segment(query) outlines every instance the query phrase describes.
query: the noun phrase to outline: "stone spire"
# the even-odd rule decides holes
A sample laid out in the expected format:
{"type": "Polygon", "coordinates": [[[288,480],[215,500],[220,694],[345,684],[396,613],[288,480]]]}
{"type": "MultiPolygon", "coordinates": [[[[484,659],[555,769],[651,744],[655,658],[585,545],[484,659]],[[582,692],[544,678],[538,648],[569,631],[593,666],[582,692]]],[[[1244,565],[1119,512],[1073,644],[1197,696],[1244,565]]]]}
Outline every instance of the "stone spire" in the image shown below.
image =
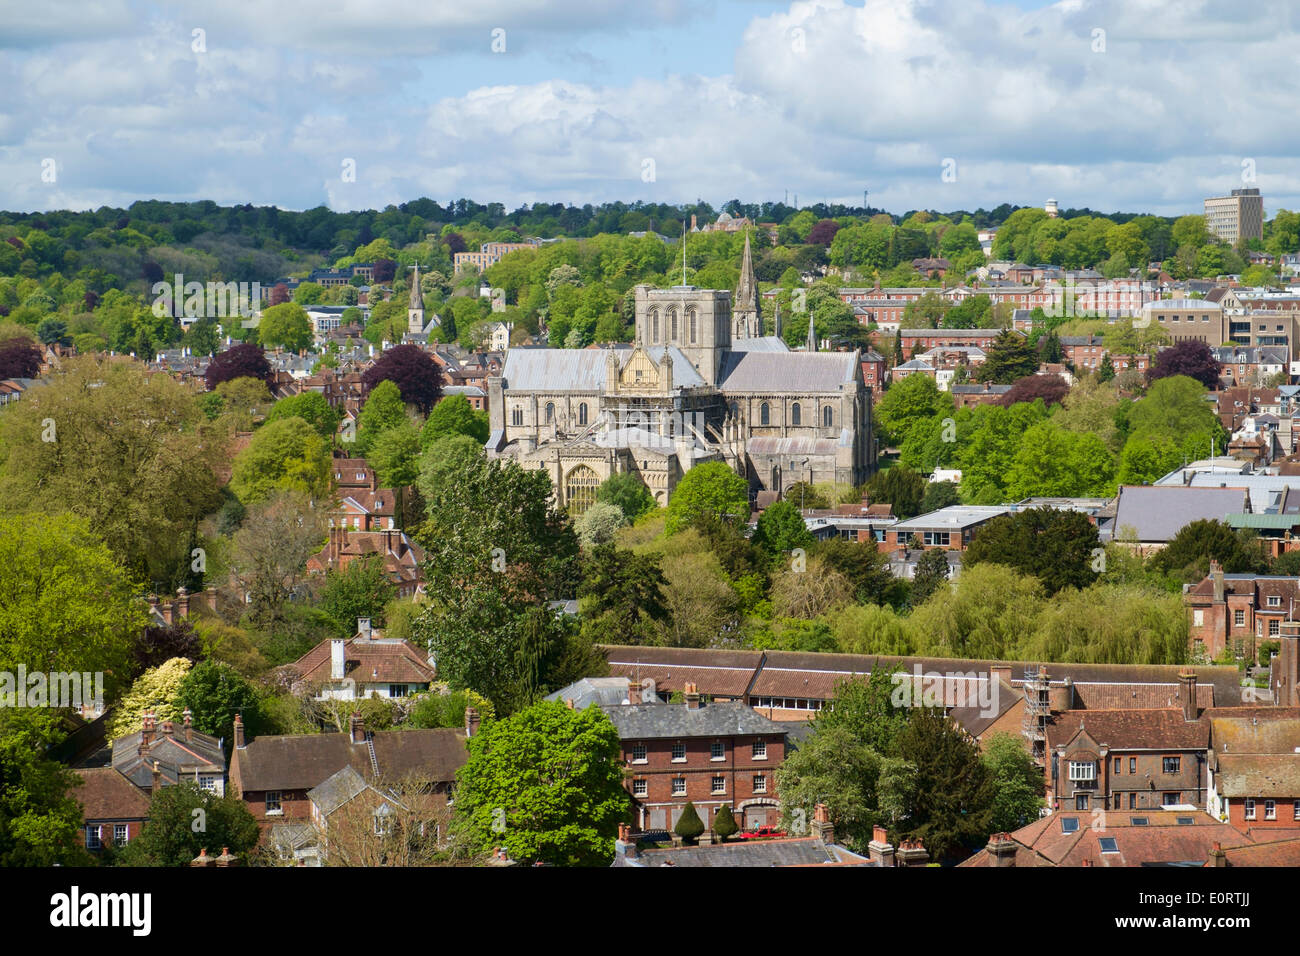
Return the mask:
{"type": "Polygon", "coordinates": [[[755,279],[752,262],[750,238],[747,230],[745,240],[740,277],[734,300],[733,313],[733,323],[735,330],[735,337],[759,337],[761,333],[761,306],[758,285],[755,279]]]}
{"type": "Polygon", "coordinates": [[[809,326],[806,347],[808,352],[817,352],[817,340],[814,325],[813,311],[809,310],[809,326]]]}
{"type": "Polygon", "coordinates": [[[408,308],[408,332],[420,335],[424,329],[424,305],[422,297],[418,264],[414,268],[408,308]]]}

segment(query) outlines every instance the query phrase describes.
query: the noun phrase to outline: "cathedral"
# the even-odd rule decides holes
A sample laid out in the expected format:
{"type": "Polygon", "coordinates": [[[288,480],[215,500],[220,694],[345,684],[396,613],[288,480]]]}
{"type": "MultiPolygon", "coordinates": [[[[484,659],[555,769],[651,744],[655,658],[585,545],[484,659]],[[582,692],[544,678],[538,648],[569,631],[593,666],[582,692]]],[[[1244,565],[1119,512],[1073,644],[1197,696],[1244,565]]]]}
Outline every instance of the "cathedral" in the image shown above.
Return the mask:
{"type": "Polygon", "coordinates": [[[488,455],[513,458],[523,467],[548,471],[559,505],[577,514],[593,503],[597,486],[613,473],[634,472],[641,477],[660,505],[665,505],[682,476],[698,463],[722,461],[747,480],[752,492],[781,492],[798,481],[859,485],[875,470],[870,389],[864,385],[859,351],[818,353],[810,317],[807,349],[792,352],[781,337],[779,314],[774,336],[764,336],[759,294],[747,235],[737,294],[683,285],[665,289],[635,287],[635,343],[583,349],[511,348],[501,375],[487,379],[491,433],[486,446],[488,455]]]}

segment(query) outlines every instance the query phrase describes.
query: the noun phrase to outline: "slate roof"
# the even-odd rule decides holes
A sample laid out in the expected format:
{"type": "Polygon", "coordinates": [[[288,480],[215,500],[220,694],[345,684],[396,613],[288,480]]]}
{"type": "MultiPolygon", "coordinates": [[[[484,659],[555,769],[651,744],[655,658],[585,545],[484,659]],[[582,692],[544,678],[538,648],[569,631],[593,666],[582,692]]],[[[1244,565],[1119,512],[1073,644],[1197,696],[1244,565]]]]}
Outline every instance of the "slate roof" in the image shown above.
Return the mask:
{"type": "Polygon", "coordinates": [[[762,337],[733,339],[730,351],[739,352],[754,352],[789,353],[790,349],[783,339],[773,336],[766,336],[762,337]]]}
{"type": "Polygon", "coordinates": [[[160,722],[145,753],[140,753],[142,733],[138,731],[115,739],[112,745],[112,767],[142,789],[152,789],[152,773],[155,761],[159,764],[162,785],[175,785],[183,776],[193,780],[195,771],[224,775],[226,763],[221,743],[217,738],[194,731],[189,742],[184,739],[184,729],[178,726],[170,735],[162,732],[163,722],[160,722]]]}
{"type": "Polygon", "coordinates": [[[1205,519],[1222,521],[1226,515],[1246,511],[1249,500],[1247,490],[1239,485],[1241,476],[1207,476],[1214,479],[1214,487],[1160,486],[1122,486],[1119,491],[1116,514],[1108,529],[1115,540],[1121,538],[1129,527],[1135,530],[1140,542],[1166,542],[1174,538],[1183,527],[1196,520],[1205,519]],[[1230,480],[1235,487],[1217,487],[1230,480]]]}
{"type": "Polygon", "coordinates": [[[720,375],[720,388],[725,392],[773,392],[837,392],[842,385],[853,382],[860,369],[855,352],[748,352],[730,351],[724,353],[720,375]]]}
{"type": "Polygon", "coordinates": [[[71,795],[82,807],[84,820],[89,821],[142,820],[148,817],[150,799],[147,794],[112,767],[75,770],[83,784],[70,790],[71,795]]]}
{"type": "Polygon", "coordinates": [[[366,790],[368,786],[365,779],[349,764],[342,768],[307,793],[307,797],[327,816],[366,790]]]}
{"type": "Polygon", "coordinates": [[[868,858],[860,856],[839,845],[827,844],[814,837],[752,841],[643,851],[635,858],[617,855],[612,865],[618,867],[648,867],[671,866],[696,867],[773,867],[837,865],[842,866],[875,866],[868,858]]]}
{"type": "Polygon", "coordinates": [[[787,730],[783,725],[763,717],[742,701],[705,703],[694,709],[685,704],[649,704],[609,706],[602,708],[614,724],[623,740],[695,737],[745,736],[786,736],[787,730]]]}
{"type": "Polygon", "coordinates": [[[576,709],[583,710],[594,703],[600,706],[621,705],[628,697],[630,679],[622,676],[608,677],[584,678],[548,695],[544,699],[548,701],[560,701],[572,699],[576,709]]]}
{"type": "MultiPolygon", "coordinates": [[[[311,790],[346,766],[351,766],[367,778],[373,774],[366,744],[353,744],[348,733],[259,736],[233,754],[239,768],[240,783],[244,791],[281,790],[311,790]]],[[[437,781],[453,781],[456,770],[466,762],[465,737],[461,731],[446,729],[413,729],[401,731],[379,731],[371,735],[380,774],[392,778],[415,773],[428,776],[437,781]]]]}
{"type": "Polygon", "coordinates": [[[1300,707],[1268,707],[1264,708],[1250,708],[1216,709],[1210,715],[1213,747],[1217,755],[1272,754],[1294,755],[1300,752],[1300,707]]]}
{"type": "Polygon", "coordinates": [[[507,389],[515,391],[546,391],[550,392],[571,391],[600,392],[606,387],[606,349],[571,349],[536,347],[515,347],[508,352],[502,374],[507,389]]]}

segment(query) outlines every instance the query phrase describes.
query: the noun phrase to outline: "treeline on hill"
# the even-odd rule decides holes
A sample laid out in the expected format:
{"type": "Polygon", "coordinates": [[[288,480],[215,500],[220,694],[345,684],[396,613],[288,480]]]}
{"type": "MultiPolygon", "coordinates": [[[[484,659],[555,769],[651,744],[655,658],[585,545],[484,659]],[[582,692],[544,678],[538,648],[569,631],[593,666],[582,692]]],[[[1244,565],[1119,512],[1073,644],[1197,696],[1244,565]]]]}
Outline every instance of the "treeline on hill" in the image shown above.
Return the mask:
{"type": "MultiPolygon", "coordinates": [[[[231,322],[199,321],[183,335],[176,318],[152,314],[152,285],[181,273],[186,282],[270,282],[283,277],[304,278],[312,269],[374,262],[380,293],[372,294],[366,338],[377,344],[401,331],[411,266],[420,265],[428,311],[444,318],[436,337],[474,347],[482,342],[489,320],[513,322],[517,339],[549,327],[551,345],[575,346],[630,339],[631,287],[640,282],[661,285],[681,282],[680,223],[695,213],[703,224],[716,215],[710,205],[617,204],[577,207],[540,204],[515,210],[461,200],[446,206],[424,198],[380,211],[336,213],[322,207],[298,213],[266,207],[144,201],[125,209],[0,215],[0,322],[0,342],[22,337],[75,345],[80,352],[111,351],[150,358],[161,348],[182,345],[210,354],[224,335],[278,346],[289,343],[231,322]],[[529,237],[563,240],[511,254],[481,277],[473,269],[456,276],[452,256],[488,241],[517,241],[529,237]],[[505,292],[506,311],[491,313],[491,300],[477,295],[482,278],[505,292]]],[[[1126,275],[1158,258],[1175,277],[1246,273],[1254,282],[1276,282],[1276,273],[1262,266],[1247,267],[1240,253],[1211,238],[1201,216],[1159,217],[1071,210],[1054,220],[1038,209],[1000,206],[991,211],[913,212],[898,218],[874,209],[819,205],[797,210],[782,203],[744,204],[734,200],[724,207],[729,213],[779,223],[774,243],[763,230],[752,232],[759,282],[783,288],[779,302],[790,342],[801,342],[807,334],[807,317],[795,318],[792,292],[810,274],[833,268],[839,276],[807,292],[818,336],[850,347],[863,343],[850,311],[832,299],[840,284],[932,285],[910,266],[914,258],[946,257],[956,276],[985,263],[976,230],[1000,225],[994,257],[1100,269],[1105,275],[1126,275]]],[[[743,237],[738,233],[693,233],[687,244],[687,280],[699,286],[735,289],[743,237]]],[[[1265,226],[1265,239],[1247,244],[1280,253],[1300,250],[1300,216],[1283,210],[1265,226]]],[[[293,296],[295,303],[357,305],[357,289],[304,285],[293,296]]],[[[986,316],[955,314],[949,321],[968,324],[986,316]]],[[[281,288],[270,293],[272,306],[288,297],[281,288]]]]}

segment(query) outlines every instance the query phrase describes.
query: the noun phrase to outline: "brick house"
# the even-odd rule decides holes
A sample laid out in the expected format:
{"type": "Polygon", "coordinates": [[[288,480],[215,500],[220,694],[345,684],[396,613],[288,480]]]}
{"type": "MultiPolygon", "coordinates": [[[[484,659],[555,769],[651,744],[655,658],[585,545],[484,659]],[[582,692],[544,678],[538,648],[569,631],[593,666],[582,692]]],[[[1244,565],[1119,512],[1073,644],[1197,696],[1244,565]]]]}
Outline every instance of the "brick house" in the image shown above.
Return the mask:
{"type": "Polygon", "coordinates": [[[1177,709],[1069,711],[1053,715],[1046,727],[1046,748],[1050,760],[1047,770],[1048,801],[1057,810],[1090,811],[1151,810],[1170,805],[1206,807],[1207,781],[1206,761],[1210,737],[1210,724],[1196,705],[1196,677],[1188,672],[1182,679],[1183,706],[1177,709]]]}
{"type": "Polygon", "coordinates": [[[149,795],[111,767],[80,769],[75,771],[81,779],[81,785],[73,790],[71,795],[82,807],[85,848],[95,853],[108,845],[122,846],[138,836],[149,814],[149,795]]]}
{"type": "Polygon", "coordinates": [[[236,717],[230,776],[231,792],[243,801],[265,832],[277,824],[311,821],[312,803],[308,793],[345,767],[353,767],[367,782],[416,775],[429,780],[431,801],[443,809],[447,806],[457,770],[467,761],[466,739],[477,731],[478,715],[471,707],[466,713],[467,730],[431,729],[369,732],[358,714],[351,717],[349,733],[264,736],[246,742],[242,721],[236,717]]]}
{"type": "Polygon", "coordinates": [[[158,722],[154,714],[144,714],[141,730],[115,739],[111,746],[111,765],[114,770],[150,796],[160,787],[174,785],[185,780],[221,796],[225,791],[226,761],[221,740],[193,730],[189,710],[184,713],[183,725],[179,728],[171,721],[158,722]]]}
{"type": "Polygon", "coordinates": [[[1188,610],[1190,650],[1193,656],[1214,659],[1228,648],[1237,660],[1255,656],[1259,642],[1278,639],[1284,622],[1293,616],[1300,593],[1300,581],[1293,577],[1246,574],[1225,574],[1217,561],[1210,561],[1210,575],[1184,593],[1184,602],[1188,610]]]}
{"type": "Polygon", "coordinates": [[[982,384],[970,384],[952,385],[949,390],[952,395],[957,409],[973,408],[979,405],[998,403],[1013,386],[988,383],[982,384]]]}
{"type": "Polygon", "coordinates": [[[909,546],[914,538],[919,538],[923,547],[962,551],[967,547],[980,527],[997,517],[1008,514],[1010,509],[999,506],[971,506],[955,505],[924,515],[898,522],[885,530],[884,541],[878,545],[879,550],[889,553],[909,546]]]}
{"type": "Polygon", "coordinates": [[[633,797],[637,831],[665,831],[674,828],[687,802],[693,803],[702,820],[709,826],[722,806],[729,806],[742,828],[778,824],[781,810],[773,772],[784,760],[788,728],[761,716],[743,702],[702,702],[695,683],[685,684],[685,704],[640,703],[640,685],[634,682],[629,687],[629,703],[602,707],[618,730],[622,744],[626,787],[633,797]]]}
{"type": "Polygon", "coordinates": [[[1208,811],[1244,833],[1259,828],[1300,828],[1300,707],[1219,708],[1211,714],[1211,751],[1209,757],[1209,786],[1208,811]]]}
{"type": "Polygon", "coordinates": [[[382,558],[385,570],[399,597],[405,598],[414,597],[423,588],[423,575],[420,565],[424,551],[402,531],[391,529],[376,531],[350,531],[340,526],[330,527],[327,543],[324,549],[308,559],[307,568],[310,573],[324,575],[331,569],[341,571],[358,558],[377,555],[382,558]]]}
{"type": "Polygon", "coordinates": [[[310,688],[317,700],[355,700],[375,697],[398,698],[428,690],[436,674],[427,652],[422,652],[410,641],[384,638],[382,632],[372,629],[369,618],[358,619],[358,631],[352,638],[322,641],[299,659],[285,668],[296,692],[301,688],[310,688]]]}

